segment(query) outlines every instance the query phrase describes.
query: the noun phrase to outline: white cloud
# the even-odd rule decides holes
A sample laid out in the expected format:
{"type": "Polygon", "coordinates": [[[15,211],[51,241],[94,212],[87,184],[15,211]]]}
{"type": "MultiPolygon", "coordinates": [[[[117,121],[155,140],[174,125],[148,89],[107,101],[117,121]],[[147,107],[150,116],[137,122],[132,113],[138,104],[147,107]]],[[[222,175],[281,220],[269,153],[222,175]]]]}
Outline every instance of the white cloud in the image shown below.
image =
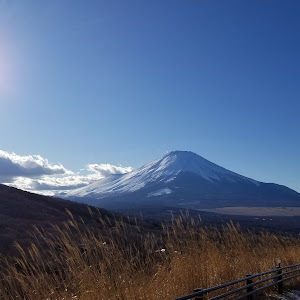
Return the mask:
{"type": "Polygon", "coordinates": [[[112,174],[123,174],[132,171],[131,167],[116,166],[109,164],[88,164],[86,168],[82,169],[77,173],[75,173],[67,169],[62,165],[52,164],[46,159],[38,155],[21,156],[14,153],[10,153],[0,150],[0,183],[8,184],[8,185],[25,190],[49,195],[53,195],[59,192],[63,192],[88,185],[112,174]]]}
{"type": "Polygon", "coordinates": [[[97,173],[105,177],[112,174],[124,174],[132,171],[133,170],[132,167],[128,167],[116,166],[109,164],[89,164],[87,169],[92,172],[97,173]]]}
{"type": "Polygon", "coordinates": [[[35,155],[21,156],[14,153],[11,153],[0,150],[0,180],[9,182],[16,177],[27,177],[31,178],[38,177],[45,175],[73,174],[74,173],[65,168],[61,165],[53,164],[49,163],[49,161],[39,155],[35,155]]]}

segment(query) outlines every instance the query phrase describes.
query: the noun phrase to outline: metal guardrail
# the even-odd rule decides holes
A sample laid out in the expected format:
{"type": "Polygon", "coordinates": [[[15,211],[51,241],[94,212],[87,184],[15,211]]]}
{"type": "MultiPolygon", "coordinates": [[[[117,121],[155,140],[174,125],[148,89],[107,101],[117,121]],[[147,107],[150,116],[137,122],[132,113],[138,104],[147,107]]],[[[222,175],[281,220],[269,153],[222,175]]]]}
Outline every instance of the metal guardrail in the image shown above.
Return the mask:
{"type": "Polygon", "coordinates": [[[239,294],[234,298],[231,299],[239,300],[247,298],[247,300],[253,300],[255,294],[271,287],[277,285],[278,293],[281,294],[283,293],[283,282],[300,276],[300,263],[292,265],[283,267],[279,264],[275,269],[264,272],[257,274],[250,274],[243,278],[237,280],[213,287],[205,289],[198,288],[194,290],[194,293],[175,299],[176,300],[186,300],[190,299],[199,300],[215,300],[222,299],[226,297],[231,296],[238,293],[243,292],[243,294],[239,294]],[[223,293],[218,295],[211,298],[207,297],[209,293],[233,286],[245,282],[245,285],[223,293]],[[268,275],[272,275],[256,281],[253,280],[261,277],[265,276],[268,275]],[[255,286],[266,283],[268,284],[255,288],[255,286]],[[275,272],[275,276],[271,274],[275,272]],[[268,281],[272,281],[271,283],[267,283],[268,281]],[[288,275],[288,277],[284,277],[288,275]]]}

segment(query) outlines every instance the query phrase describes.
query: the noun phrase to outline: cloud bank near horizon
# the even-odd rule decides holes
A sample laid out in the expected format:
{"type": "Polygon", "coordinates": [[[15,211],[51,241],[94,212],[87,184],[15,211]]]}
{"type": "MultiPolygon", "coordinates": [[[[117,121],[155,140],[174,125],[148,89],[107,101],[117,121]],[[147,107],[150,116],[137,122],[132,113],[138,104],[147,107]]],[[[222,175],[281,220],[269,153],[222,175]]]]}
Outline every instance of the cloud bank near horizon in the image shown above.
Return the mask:
{"type": "Polygon", "coordinates": [[[59,192],[66,192],[73,189],[85,186],[113,174],[123,174],[133,171],[132,167],[115,166],[115,165],[100,163],[101,164],[93,163],[89,164],[83,169],[76,173],[66,168],[61,164],[55,164],[51,163],[45,158],[39,155],[28,155],[24,156],[0,150],[0,183],[15,187],[21,189],[42,194],[53,195],[59,192]]]}

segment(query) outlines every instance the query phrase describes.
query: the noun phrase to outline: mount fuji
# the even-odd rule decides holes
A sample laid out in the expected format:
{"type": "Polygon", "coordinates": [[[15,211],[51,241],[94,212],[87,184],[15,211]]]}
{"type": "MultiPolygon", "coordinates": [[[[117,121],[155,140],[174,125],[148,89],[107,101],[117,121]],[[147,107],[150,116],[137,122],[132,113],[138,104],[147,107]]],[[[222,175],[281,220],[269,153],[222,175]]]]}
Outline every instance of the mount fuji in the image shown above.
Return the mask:
{"type": "Polygon", "coordinates": [[[150,206],[164,206],[180,208],[197,209],[242,206],[300,206],[300,194],[287,187],[272,183],[264,183],[235,173],[217,165],[192,152],[186,151],[174,151],[129,173],[112,175],[87,186],[69,192],[63,197],[71,200],[110,209],[150,206]]]}

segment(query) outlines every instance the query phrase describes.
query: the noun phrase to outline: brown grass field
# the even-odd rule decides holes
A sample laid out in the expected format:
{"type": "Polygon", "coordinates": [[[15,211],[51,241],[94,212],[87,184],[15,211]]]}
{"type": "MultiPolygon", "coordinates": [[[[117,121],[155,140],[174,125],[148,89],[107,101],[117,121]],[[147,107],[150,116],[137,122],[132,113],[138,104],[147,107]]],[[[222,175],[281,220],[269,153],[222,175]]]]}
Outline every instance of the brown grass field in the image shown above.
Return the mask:
{"type": "Polygon", "coordinates": [[[48,233],[36,227],[33,234],[33,242],[27,250],[16,244],[20,255],[16,257],[1,256],[0,261],[0,299],[26,299],[31,300],[70,299],[137,299],[172,299],[190,293],[197,287],[210,287],[243,277],[247,274],[260,272],[274,268],[276,260],[281,259],[282,265],[292,264],[300,261],[300,239],[292,236],[279,236],[264,232],[256,233],[241,230],[238,225],[230,223],[218,229],[214,227],[206,227],[201,224],[201,220],[195,220],[189,217],[188,212],[169,224],[163,225],[161,235],[144,233],[138,222],[133,226],[129,226],[123,221],[114,221],[90,211],[91,216],[102,230],[87,230],[83,222],[77,222],[69,212],[70,219],[61,226],[53,225],[54,232],[48,233]]]}

